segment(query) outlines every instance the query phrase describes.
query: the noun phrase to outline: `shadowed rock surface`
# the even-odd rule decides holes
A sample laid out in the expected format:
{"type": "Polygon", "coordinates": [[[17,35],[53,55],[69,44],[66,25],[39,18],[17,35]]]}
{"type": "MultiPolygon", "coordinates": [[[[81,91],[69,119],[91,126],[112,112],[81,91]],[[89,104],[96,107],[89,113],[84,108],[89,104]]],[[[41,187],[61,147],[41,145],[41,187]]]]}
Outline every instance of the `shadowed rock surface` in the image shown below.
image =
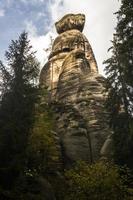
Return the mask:
{"type": "Polygon", "coordinates": [[[59,35],[55,40],[52,47],[52,52],[50,53],[49,60],[43,68],[40,75],[40,83],[44,88],[44,86],[48,87],[50,94],[50,102],[56,116],[58,141],[61,149],[62,157],[62,162],[64,167],[68,167],[78,160],[84,160],[90,163],[99,159],[102,157],[108,157],[111,153],[108,149],[108,142],[111,131],[108,126],[108,114],[104,107],[105,98],[106,98],[103,92],[105,80],[102,76],[98,74],[98,70],[97,65],[91,46],[86,38],[82,33],[83,28],[84,26],[85,16],[81,14],[76,15],[70,14],[64,17],[58,22],[56,24],[56,28],[59,35]]]}

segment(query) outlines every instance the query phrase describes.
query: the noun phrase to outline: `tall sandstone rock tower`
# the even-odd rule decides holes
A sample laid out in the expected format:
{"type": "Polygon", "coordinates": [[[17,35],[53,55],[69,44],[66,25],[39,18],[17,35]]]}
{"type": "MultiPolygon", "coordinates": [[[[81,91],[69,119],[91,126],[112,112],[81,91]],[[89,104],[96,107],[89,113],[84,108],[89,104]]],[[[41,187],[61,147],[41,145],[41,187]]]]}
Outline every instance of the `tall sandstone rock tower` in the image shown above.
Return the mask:
{"type": "Polygon", "coordinates": [[[40,85],[48,88],[50,94],[50,98],[49,100],[56,116],[56,136],[61,153],[62,164],[66,167],[70,166],[75,162],[79,160],[83,160],[91,163],[103,157],[106,157],[110,155],[109,147],[111,140],[110,138],[111,132],[108,126],[108,114],[104,107],[105,97],[103,92],[105,79],[100,75],[98,73],[98,68],[91,46],[82,32],[84,27],[85,17],[83,14],[69,14],[64,16],[61,20],[54,24],[59,35],[55,40],[52,47],[52,51],[46,64],[43,68],[40,75],[40,85]]]}

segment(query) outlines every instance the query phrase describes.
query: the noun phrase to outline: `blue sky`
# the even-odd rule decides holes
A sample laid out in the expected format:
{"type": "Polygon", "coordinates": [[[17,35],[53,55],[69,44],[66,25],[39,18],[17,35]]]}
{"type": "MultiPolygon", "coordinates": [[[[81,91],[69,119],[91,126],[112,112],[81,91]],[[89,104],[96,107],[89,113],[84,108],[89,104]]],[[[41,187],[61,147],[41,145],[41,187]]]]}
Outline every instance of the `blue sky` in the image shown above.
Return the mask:
{"type": "Polygon", "coordinates": [[[53,24],[65,14],[70,13],[84,13],[86,16],[86,22],[85,26],[84,33],[87,37],[92,45],[98,64],[100,72],[103,73],[103,68],[102,61],[108,57],[107,50],[111,45],[110,41],[112,37],[116,23],[116,17],[112,14],[117,11],[119,7],[119,2],[116,0],[0,0],[0,59],[3,60],[4,58],[4,53],[7,49],[9,44],[12,39],[17,39],[20,33],[25,30],[29,33],[29,37],[34,48],[37,52],[37,56],[42,66],[46,62],[47,56],[44,50],[49,46],[50,40],[50,36],[56,37],[56,32],[53,24]]]}
{"type": "Polygon", "coordinates": [[[34,25],[37,29],[37,34],[39,35],[46,34],[49,30],[49,25],[51,21],[51,17],[49,8],[51,2],[49,1],[31,0],[0,0],[0,46],[1,44],[0,51],[0,57],[2,57],[3,51],[6,50],[11,39],[16,39],[21,32],[27,28],[28,23],[34,24],[34,25]]]}

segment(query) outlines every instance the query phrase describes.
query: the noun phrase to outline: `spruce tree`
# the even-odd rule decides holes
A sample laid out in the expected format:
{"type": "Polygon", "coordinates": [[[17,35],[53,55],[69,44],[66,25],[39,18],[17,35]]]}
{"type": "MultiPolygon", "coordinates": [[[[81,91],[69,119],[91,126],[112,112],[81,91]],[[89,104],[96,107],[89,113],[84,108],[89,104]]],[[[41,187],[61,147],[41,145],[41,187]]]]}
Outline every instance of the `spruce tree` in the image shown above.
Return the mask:
{"type": "Polygon", "coordinates": [[[114,157],[116,161],[120,164],[126,164],[131,167],[133,167],[132,153],[133,149],[133,118],[132,120],[133,114],[133,0],[121,0],[121,6],[119,10],[116,14],[117,14],[117,24],[116,29],[112,43],[112,47],[109,49],[112,53],[112,56],[103,63],[107,66],[105,69],[107,77],[107,89],[108,93],[107,106],[110,112],[110,124],[114,130],[114,157]]]}
{"type": "Polygon", "coordinates": [[[7,60],[7,64],[5,67],[1,62],[0,66],[1,76],[3,79],[1,86],[1,94],[0,117],[0,170],[0,183],[2,187],[6,188],[10,188],[18,175],[24,170],[26,161],[25,158],[25,151],[28,139],[28,135],[34,121],[34,107],[37,97],[37,86],[36,81],[38,76],[39,70],[39,64],[35,57],[35,52],[32,51],[32,47],[29,42],[27,33],[23,32],[20,36],[18,40],[12,40],[8,50],[5,55],[7,60]]]}

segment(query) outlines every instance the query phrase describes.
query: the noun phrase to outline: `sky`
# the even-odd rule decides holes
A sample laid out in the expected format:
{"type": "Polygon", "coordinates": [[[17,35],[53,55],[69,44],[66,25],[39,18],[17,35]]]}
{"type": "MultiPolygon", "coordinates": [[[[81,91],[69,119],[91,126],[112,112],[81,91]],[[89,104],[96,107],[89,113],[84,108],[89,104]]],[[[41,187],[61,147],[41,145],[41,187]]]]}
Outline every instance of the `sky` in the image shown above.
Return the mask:
{"type": "Polygon", "coordinates": [[[0,60],[4,61],[4,55],[6,50],[7,50],[11,40],[16,40],[19,36],[24,30],[28,32],[29,38],[33,47],[37,51],[36,55],[41,64],[42,68],[47,60],[49,52],[44,51],[50,46],[52,36],[53,40],[57,35],[55,28],[54,23],[64,16],[65,14],[72,13],[81,13],[85,14],[86,18],[85,27],[83,32],[88,39],[91,45],[95,55],[98,64],[99,72],[104,75],[104,71],[103,61],[109,57],[108,49],[111,45],[111,42],[116,24],[116,15],[113,14],[118,11],[120,5],[120,1],[116,0],[0,0],[0,60]]]}

